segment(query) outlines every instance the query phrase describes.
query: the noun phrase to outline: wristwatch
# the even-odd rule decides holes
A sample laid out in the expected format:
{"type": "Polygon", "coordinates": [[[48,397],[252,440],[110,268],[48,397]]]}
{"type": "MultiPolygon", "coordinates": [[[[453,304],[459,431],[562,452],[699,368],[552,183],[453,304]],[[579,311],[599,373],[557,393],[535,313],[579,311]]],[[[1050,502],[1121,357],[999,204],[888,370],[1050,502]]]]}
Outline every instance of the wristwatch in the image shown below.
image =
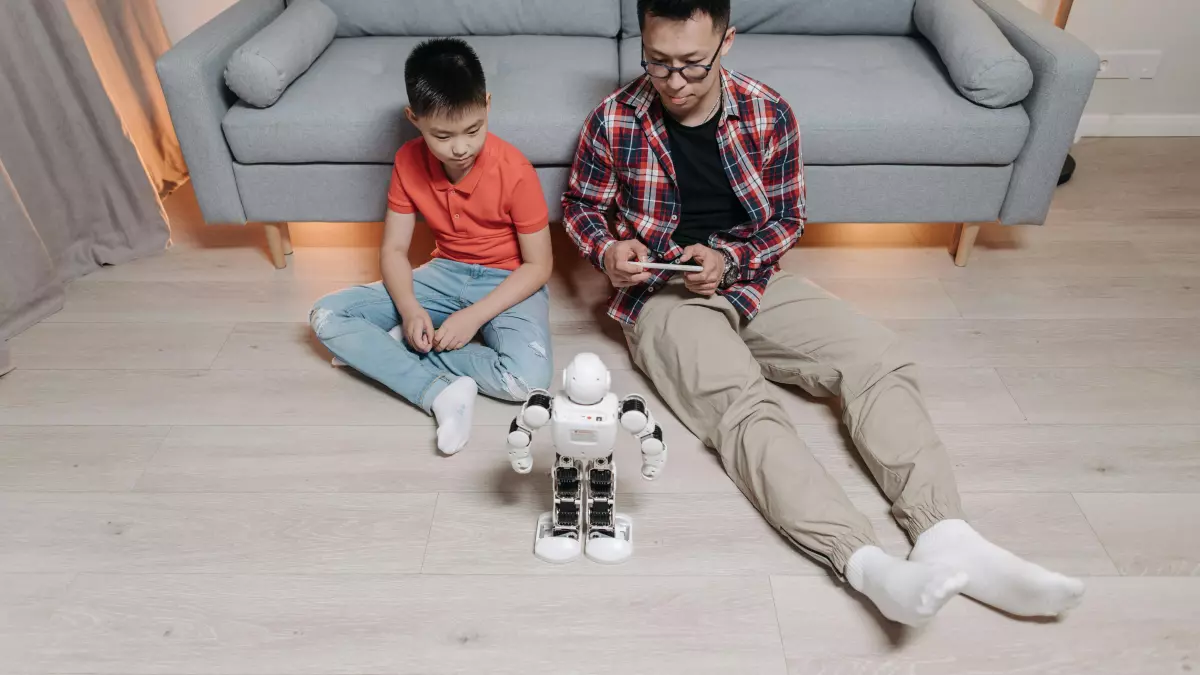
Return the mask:
{"type": "Polygon", "coordinates": [[[723,274],[719,284],[720,289],[727,289],[739,280],[739,268],[737,262],[729,252],[722,251],[725,258],[725,264],[723,274]]]}

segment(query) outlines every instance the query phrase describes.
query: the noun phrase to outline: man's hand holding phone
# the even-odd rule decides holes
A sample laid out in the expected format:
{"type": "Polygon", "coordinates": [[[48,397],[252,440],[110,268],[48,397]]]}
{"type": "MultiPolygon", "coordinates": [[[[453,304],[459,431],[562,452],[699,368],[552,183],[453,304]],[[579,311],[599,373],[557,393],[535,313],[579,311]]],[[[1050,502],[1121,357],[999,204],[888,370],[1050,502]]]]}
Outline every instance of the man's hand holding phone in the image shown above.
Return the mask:
{"type": "Polygon", "coordinates": [[[649,259],[649,249],[642,243],[635,239],[616,242],[609,247],[604,256],[604,268],[606,274],[615,288],[624,288],[643,284],[651,278],[651,274],[635,263],[649,259]]]}
{"type": "Polygon", "coordinates": [[[724,272],[725,260],[724,254],[701,244],[694,244],[684,249],[684,254],[679,258],[680,262],[690,261],[701,266],[702,270],[684,275],[686,288],[694,293],[704,296],[713,296],[717,291],[724,272]]]}

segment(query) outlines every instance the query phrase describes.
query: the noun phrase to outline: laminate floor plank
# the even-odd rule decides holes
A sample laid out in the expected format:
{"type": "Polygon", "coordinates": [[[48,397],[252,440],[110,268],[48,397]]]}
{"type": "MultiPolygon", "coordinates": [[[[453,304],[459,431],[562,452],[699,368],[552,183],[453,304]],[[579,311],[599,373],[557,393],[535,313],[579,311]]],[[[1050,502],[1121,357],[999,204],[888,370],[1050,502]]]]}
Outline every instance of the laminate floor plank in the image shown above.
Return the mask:
{"type": "Polygon", "coordinates": [[[1014,399],[1032,423],[1105,424],[1194,424],[1200,420],[1200,369],[1164,368],[1001,368],[999,372],[1014,399]]]}
{"type": "Polygon", "coordinates": [[[44,426],[0,426],[0,492],[23,491],[51,492],[64,491],[127,491],[132,489],[160,447],[169,430],[167,426],[103,427],[44,426]]]}
{"type": "Polygon", "coordinates": [[[475,673],[526,675],[563,673],[565,652],[570,652],[570,672],[579,674],[644,673],[719,675],[735,672],[781,675],[785,669],[770,585],[766,578],[712,577],[619,578],[473,577],[422,575],[81,575],[55,614],[53,624],[39,633],[23,657],[7,667],[61,673],[204,675],[475,673]]]}
{"type": "Polygon", "coordinates": [[[1200,536],[1196,535],[1200,514],[1200,494],[1185,494],[1092,493],[1074,495],[1084,513],[1122,574],[1133,576],[1200,576],[1200,536]]]}
{"type": "Polygon", "coordinates": [[[90,370],[97,369],[205,369],[211,365],[233,329],[231,324],[116,323],[62,323],[44,322],[33,327],[10,341],[14,362],[22,369],[90,370]]]}
{"type": "Polygon", "coordinates": [[[257,495],[207,494],[165,495],[0,493],[0,541],[7,542],[0,550],[0,572],[237,573],[398,573],[419,571],[436,499],[434,494],[376,495],[257,495]]]}
{"type": "Polygon", "coordinates": [[[1197,337],[1200,333],[1200,319],[1069,319],[1049,321],[1041,319],[979,319],[975,320],[894,320],[886,323],[899,337],[918,363],[929,366],[945,367],[1200,367],[1200,351],[1197,347],[1197,337]]]}

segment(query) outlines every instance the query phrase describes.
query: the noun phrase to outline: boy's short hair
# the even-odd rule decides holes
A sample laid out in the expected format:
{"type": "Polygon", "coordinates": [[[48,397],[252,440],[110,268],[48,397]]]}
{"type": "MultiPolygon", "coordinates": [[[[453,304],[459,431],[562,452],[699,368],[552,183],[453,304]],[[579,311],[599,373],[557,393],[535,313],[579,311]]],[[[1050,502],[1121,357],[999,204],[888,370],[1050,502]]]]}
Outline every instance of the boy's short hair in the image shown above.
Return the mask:
{"type": "Polygon", "coordinates": [[[405,81],[409,103],[415,115],[419,117],[432,114],[455,116],[472,108],[486,105],[486,81],[482,65],[475,51],[463,40],[456,38],[435,38],[424,41],[412,50],[405,63],[405,81]]]}
{"type": "Polygon", "coordinates": [[[647,15],[653,15],[658,17],[682,21],[690,19],[698,13],[705,14],[712,18],[715,31],[721,31],[729,25],[731,14],[731,0],[637,0],[639,27],[644,28],[647,15]]]}

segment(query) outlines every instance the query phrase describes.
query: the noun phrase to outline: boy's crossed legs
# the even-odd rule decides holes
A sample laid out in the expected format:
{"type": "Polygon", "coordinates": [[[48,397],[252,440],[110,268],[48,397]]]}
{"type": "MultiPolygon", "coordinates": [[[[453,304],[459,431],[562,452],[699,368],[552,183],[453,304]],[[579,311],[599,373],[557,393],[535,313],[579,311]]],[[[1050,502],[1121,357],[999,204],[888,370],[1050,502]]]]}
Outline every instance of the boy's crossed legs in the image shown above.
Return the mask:
{"type": "Polygon", "coordinates": [[[784,273],[771,280],[755,319],[745,323],[726,299],[695,296],[676,281],[647,301],[635,326],[626,330],[633,358],[681,420],[708,445],[717,449],[729,476],[773,525],[792,541],[821,558],[893,620],[912,625],[924,623],[958,591],[1017,616],[1054,616],[1078,604],[1083,584],[1030,563],[986,541],[964,521],[949,459],[933,428],[916,385],[913,364],[897,355],[892,333],[806,281],[784,273]],[[853,505],[807,449],[784,410],[765,387],[768,379],[798,386],[813,394],[841,397],[844,420],[857,447],[876,480],[893,505],[893,514],[916,544],[907,561],[881,551],[871,524],[853,505]]]}
{"type": "MultiPolygon", "coordinates": [[[[480,331],[485,344],[470,343],[455,351],[421,353],[389,333],[402,321],[382,281],[343,290],[319,299],[310,315],[310,321],[320,341],[341,361],[382,384],[438,419],[438,448],[447,455],[459,451],[469,439],[475,392],[506,401],[523,402],[531,389],[549,387],[553,367],[549,336],[549,301],[545,288],[486,323],[480,331]]],[[[479,301],[508,276],[506,271],[437,259],[413,271],[414,296],[429,314],[435,330],[453,313],[479,301]]]]}

